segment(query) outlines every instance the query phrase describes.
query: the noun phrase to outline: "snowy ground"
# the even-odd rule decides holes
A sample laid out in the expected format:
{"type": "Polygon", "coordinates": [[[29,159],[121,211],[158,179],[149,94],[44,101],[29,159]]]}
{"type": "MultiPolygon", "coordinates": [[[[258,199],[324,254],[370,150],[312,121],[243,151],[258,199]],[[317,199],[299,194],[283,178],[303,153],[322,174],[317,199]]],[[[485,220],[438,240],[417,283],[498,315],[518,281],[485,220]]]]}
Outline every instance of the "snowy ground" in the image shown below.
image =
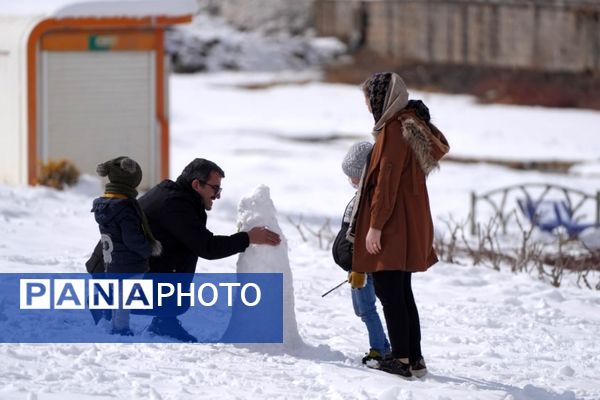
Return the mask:
{"type": "MultiPolygon", "coordinates": [[[[348,286],[322,299],[321,294],[344,279],[344,273],[333,264],[328,250],[320,249],[314,237],[305,243],[287,218],[318,224],[330,217],[335,228],[352,191],[339,167],[345,151],[354,140],[368,139],[371,121],[358,87],[317,83],[278,86],[259,90],[239,89],[238,84],[286,80],[306,81],[305,74],[283,75],[237,75],[225,74],[174,76],[171,82],[172,126],[171,171],[174,178],[194,156],[216,160],[226,172],[223,195],[209,215],[209,228],[222,235],[235,231],[238,200],[260,184],[267,184],[280,215],[279,222],[288,239],[290,264],[294,277],[296,313],[299,330],[306,345],[284,353],[275,347],[253,348],[224,345],[152,344],[128,345],[0,345],[0,399],[207,399],[264,398],[449,400],[454,399],[510,400],[600,399],[600,328],[600,293],[577,288],[569,278],[559,290],[532,276],[493,271],[487,268],[440,264],[413,279],[422,322],[423,348],[431,374],[421,380],[408,381],[360,366],[360,359],[369,346],[362,322],[353,315],[348,286]]],[[[600,186],[597,164],[600,147],[600,112],[478,105],[469,97],[414,93],[430,106],[435,123],[446,133],[455,155],[518,159],[586,160],[588,167],[579,169],[577,176],[511,171],[500,167],[446,163],[428,180],[435,218],[452,215],[459,220],[468,214],[468,193],[520,182],[553,182],[595,193],[600,186]]],[[[0,272],[80,272],[97,238],[97,228],[89,211],[92,199],[100,193],[100,182],[88,176],[77,187],[63,193],[44,188],[0,187],[0,272]]],[[[199,261],[198,272],[235,272],[236,256],[221,261],[199,261]]]]}

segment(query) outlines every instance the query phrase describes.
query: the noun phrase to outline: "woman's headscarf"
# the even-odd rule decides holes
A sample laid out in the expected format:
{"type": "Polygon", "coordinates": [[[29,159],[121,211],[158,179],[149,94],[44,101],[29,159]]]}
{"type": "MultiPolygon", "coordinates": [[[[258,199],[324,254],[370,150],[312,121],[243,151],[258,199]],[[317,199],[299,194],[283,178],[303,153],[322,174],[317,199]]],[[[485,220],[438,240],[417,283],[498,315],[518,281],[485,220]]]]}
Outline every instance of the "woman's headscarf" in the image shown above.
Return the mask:
{"type": "Polygon", "coordinates": [[[383,73],[375,73],[362,84],[363,91],[369,103],[375,122],[372,134],[376,138],[388,120],[399,111],[406,107],[408,103],[408,90],[403,80],[398,74],[391,72],[385,72],[383,73]]]}

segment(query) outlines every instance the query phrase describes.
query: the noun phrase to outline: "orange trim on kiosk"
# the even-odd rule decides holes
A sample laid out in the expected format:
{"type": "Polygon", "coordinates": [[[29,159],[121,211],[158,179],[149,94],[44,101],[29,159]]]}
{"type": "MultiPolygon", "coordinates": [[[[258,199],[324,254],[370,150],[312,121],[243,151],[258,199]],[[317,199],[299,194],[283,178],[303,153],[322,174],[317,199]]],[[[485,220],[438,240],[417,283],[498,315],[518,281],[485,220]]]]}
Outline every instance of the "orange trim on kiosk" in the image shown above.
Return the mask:
{"type": "Polygon", "coordinates": [[[161,129],[160,144],[160,160],[161,164],[160,173],[162,179],[167,179],[169,174],[169,151],[166,150],[169,149],[169,125],[165,113],[166,101],[165,86],[163,80],[165,75],[164,66],[164,29],[158,29],[155,31],[156,39],[156,112],[158,123],[161,129]]]}
{"type": "Polygon", "coordinates": [[[153,31],[148,30],[142,31],[120,31],[108,30],[104,31],[96,30],[72,31],[51,32],[43,34],[41,41],[41,50],[46,51],[150,51],[156,49],[156,36],[153,31]]]}
{"type": "Polygon", "coordinates": [[[30,33],[27,45],[27,92],[28,122],[27,143],[28,171],[27,175],[30,186],[37,183],[38,170],[37,111],[37,61],[37,52],[41,42],[42,35],[54,31],[77,30],[82,31],[129,29],[137,29],[141,31],[145,29],[155,29],[156,40],[157,66],[156,70],[157,116],[161,129],[161,153],[160,157],[161,163],[161,173],[163,178],[168,177],[169,162],[168,148],[169,138],[168,123],[164,114],[165,100],[164,86],[162,80],[164,73],[164,57],[163,30],[165,26],[183,23],[188,23],[192,21],[192,15],[170,17],[166,16],[135,18],[124,17],[104,18],[84,18],[46,19],[37,24],[30,33]]]}

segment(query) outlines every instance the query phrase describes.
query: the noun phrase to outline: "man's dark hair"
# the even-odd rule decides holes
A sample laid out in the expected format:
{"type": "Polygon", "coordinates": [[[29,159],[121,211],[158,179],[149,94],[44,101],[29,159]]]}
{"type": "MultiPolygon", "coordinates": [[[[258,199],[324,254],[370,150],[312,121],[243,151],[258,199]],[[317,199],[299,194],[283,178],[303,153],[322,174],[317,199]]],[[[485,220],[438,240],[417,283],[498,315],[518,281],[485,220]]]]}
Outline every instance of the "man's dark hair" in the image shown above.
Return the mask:
{"type": "Polygon", "coordinates": [[[194,179],[197,179],[204,182],[208,181],[211,172],[216,171],[222,178],[226,177],[224,171],[215,163],[209,160],[204,159],[200,158],[196,158],[185,167],[178,179],[178,182],[182,180],[190,185],[194,179]]]}

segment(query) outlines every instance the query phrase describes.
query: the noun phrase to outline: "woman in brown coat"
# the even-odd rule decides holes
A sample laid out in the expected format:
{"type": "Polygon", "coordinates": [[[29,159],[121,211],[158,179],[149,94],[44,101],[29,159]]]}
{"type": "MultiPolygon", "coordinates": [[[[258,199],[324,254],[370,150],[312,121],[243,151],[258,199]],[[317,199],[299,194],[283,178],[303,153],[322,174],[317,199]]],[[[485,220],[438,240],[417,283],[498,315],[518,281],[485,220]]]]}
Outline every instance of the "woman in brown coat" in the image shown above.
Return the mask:
{"type": "Polygon", "coordinates": [[[426,369],[420,346],[420,326],[418,313],[411,287],[411,272],[424,271],[438,261],[433,248],[433,226],[426,183],[426,176],[438,166],[438,160],[449,151],[448,143],[442,133],[430,123],[428,109],[421,101],[409,101],[407,88],[399,75],[393,73],[376,73],[362,85],[368,107],[374,117],[375,123],[373,132],[375,142],[368,167],[364,171],[357,200],[358,207],[348,234],[354,238],[353,266],[356,271],[373,273],[376,293],[382,303],[392,349],[392,358],[381,363],[382,370],[406,377],[425,375],[426,369]]]}

